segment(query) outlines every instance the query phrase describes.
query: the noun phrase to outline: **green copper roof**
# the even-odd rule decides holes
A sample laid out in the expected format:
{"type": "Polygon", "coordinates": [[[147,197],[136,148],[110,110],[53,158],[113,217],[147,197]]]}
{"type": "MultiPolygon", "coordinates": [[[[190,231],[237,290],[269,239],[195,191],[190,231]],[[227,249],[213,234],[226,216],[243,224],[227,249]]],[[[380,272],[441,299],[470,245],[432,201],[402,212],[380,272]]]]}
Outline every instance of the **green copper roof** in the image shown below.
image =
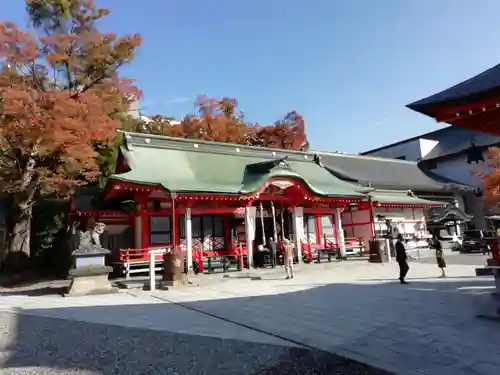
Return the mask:
{"type": "Polygon", "coordinates": [[[363,187],[340,180],[314,161],[311,154],[273,149],[248,147],[239,145],[157,136],[145,134],[127,133],[125,137],[125,143],[121,151],[131,171],[114,175],[110,178],[143,184],[158,185],[169,191],[180,192],[227,194],[246,194],[258,191],[270,177],[288,177],[298,179],[316,195],[331,197],[362,197],[363,187]]]}
{"type": "Polygon", "coordinates": [[[376,191],[368,193],[371,198],[372,202],[383,204],[400,204],[404,205],[427,206],[445,206],[448,204],[446,202],[434,201],[424,199],[416,197],[411,195],[409,191],[393,191],[395,190],[388,191],[380,190],[376,190],[376,191]]]}

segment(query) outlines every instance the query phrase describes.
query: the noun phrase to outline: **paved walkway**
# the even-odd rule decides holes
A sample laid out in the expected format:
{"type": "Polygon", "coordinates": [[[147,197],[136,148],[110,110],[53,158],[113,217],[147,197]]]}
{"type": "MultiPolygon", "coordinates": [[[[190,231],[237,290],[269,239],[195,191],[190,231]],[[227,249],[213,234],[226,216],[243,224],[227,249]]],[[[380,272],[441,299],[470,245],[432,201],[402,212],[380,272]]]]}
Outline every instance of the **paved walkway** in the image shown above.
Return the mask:
{"type": "Polygon", "coordinates": [[[435,265],[412,263],[409,277],[410,284],[405,286],[393,281],[397,271],[397,264],[377,265],[353,262],[349,264],[326,264],[302,266],[294,280],[282,280],[283,272],[277,270],[260,272],[264,280],[237,279],[208,285],[204,287],[155,293],[160,298],[236,322],[298,342],[328,351],[344,355],[402,375],[447,375],[498,374],[500,370],[500,323],[477,320],[475,314],[493,311],[494,304],[490,296],[493,284],[491,278],[475,278],[474,266],[452,265],[447,269],[449,278],[438,280],[439,271],[435,265]]]}
{"type": "MultiPolygon", "coordinates": [[[[4,290],[0,295],[0,375],[34,374],[61,375],[157,374],[198,375],[210,374],[225,375],[283,375],[306,374],[327,375],[336,374],[391,375],[386,372],[345,358],[315,349],[308,348],[257,330],[248,328],[156,298],[145,292],[132,295],[126,292],[112,295],[72,298],[63,298],[55,295],[47,296],[8,293],[4,290]]],[[[219,276],[204,278],[204,283],[211,285],[222,284],[219,276]]],[[[208,285],[189,289],[208,289],[208,285]]]]}
{"type": "Polygon", "coordinates": [[[57,318],[127,327],[215,337],[227,339],[239,339],[244,341],[282,345],[291,345],[282,340],[229,323],[216,318],[194,312],[173,304],[167,304],[160,300],[151,298],[145,292],[138,297],[123,293],[105,296],[97,296],[70,298],[54,297],[36,297],[14,296],[0,298],[0,310],[12,310],[31,315],[41,316],[49,318],[57,318]]]}
{"type": "Polygon", "coordinates": [[[227,278],[217,275],[194,277],[200,285],[168,291],[158,291],[152,296],[146,292],[130,292],[107,296],[68,298],[52,296],[0,295],[0,374],[35,373],[60,374],[162,374],[296,374],[301,373],[324,374],[387,374],[312,349],[319,349],[338,354],[402,375],[490,375],[497,374],[500,368],[500,324],[476,319],[475,313],[494,310],[490,296],[492,279],[474,277],[474,266],[452,265],[448,268],[449,279],[436,279],[439,270],[432,264],[412,263],[409,277],[410,285],[404,286],[394,283],[397,266],[368,264],[364,261],[334,264],[301,265],[294,280],[284,280],[282,269],[232,274],[227,278]],[[258,274],[263,280],[251,279],[258,274]]]}

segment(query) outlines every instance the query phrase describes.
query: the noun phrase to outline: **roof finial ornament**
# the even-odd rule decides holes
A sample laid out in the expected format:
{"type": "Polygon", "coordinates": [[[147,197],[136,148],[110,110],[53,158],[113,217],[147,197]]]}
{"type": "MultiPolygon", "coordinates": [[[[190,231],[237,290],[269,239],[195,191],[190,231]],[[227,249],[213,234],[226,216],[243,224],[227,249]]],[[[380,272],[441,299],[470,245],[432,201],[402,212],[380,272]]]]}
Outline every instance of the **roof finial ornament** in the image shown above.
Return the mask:
{"type": "Polygon", "coordinates": [[[288,156],[283,156],[285,157],[280,158],[277,165],[276,166],[277,168],[286,169],[291,169],[290,166],[287,161],[288,161],[288,156]]]}
{"type": "Polygon", "coordinates": [[[127,149],[127,150],[132,151],[133,147],[132,141],[132,137],[130,133],[126,132],[124,132],[124,136],[122,145],[127,149]]]}
{"type": "Polygon", "coordinates": [[[317,152],[315,152],[313,158],[314,161],[318,166],[323,167],[324,167],[324,164],[323,164],[321,155],[317,152]]]}

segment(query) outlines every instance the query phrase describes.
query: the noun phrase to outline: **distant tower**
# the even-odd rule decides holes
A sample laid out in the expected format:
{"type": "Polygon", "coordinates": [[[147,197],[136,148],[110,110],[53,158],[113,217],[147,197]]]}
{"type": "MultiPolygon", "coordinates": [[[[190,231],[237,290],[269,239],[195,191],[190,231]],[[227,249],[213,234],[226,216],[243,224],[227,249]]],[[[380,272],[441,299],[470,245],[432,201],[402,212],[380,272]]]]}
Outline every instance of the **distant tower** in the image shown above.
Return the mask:
{"type": "Polygon", "coordinates": [[[129,104],[129,108],[128,109],[127,114],[135,118],[139,118],[140,116],[140,104],[139,100],[134,100],[129,104]]]}

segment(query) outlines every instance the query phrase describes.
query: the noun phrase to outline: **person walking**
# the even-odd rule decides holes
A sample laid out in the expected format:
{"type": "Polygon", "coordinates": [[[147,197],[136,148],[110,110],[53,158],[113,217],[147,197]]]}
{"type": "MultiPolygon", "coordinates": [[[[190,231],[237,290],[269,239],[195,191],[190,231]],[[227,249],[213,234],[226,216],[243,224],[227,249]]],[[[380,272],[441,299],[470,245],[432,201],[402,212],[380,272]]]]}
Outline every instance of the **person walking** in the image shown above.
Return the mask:
{"type": "Polygon", "coordinates": [[[400,275],[399,279],[401,284],[408,284],[405,280],[405,278],[409,270],[409,266],[407,262],[407,256],[405,246],[403,242],[403,237],[400,233],[397,237],[397,241],[395,245],[396,253],[396,260],[399,266],[400,271],[400,275]]]}
{"type": "Polygon", "coordinates": [[[272,268],[274,268],[276,267],[277,257],[277,244],[272,236],[269,239],[269,245],[271,252],[271,262],[272,268]]]}
{"type": "Polygon", "coordinates": [[[293,245],[289,240],[285,238],[283,241],[284,247],[284,262],[285,272],[286,276],[285,279],[293,279],[294,275],[293,263],[294,255],[294,250],[293,245]]]}
{"type": "Polygon", "coordinates": [[[391,258],[392,256],[393,258],[396,254],[395,243],[400,233],[399,229],[397,225],[397,224],[392,223],[392,219],[386,219],[385,223],[387,228],[386,238],[389,239],[390,251],[391,258]]]}
{"type": "Polygon", "coordinates": [[[446,274],[444,269],[446,268],[446,263],[444,259],[442,245],[440,241],[438,236],[436,234],[432,234],[431,242],[430,245],[435,251],[436,259],[438,267],[441,269],[441,278],[445,278],[446,274]]]}

